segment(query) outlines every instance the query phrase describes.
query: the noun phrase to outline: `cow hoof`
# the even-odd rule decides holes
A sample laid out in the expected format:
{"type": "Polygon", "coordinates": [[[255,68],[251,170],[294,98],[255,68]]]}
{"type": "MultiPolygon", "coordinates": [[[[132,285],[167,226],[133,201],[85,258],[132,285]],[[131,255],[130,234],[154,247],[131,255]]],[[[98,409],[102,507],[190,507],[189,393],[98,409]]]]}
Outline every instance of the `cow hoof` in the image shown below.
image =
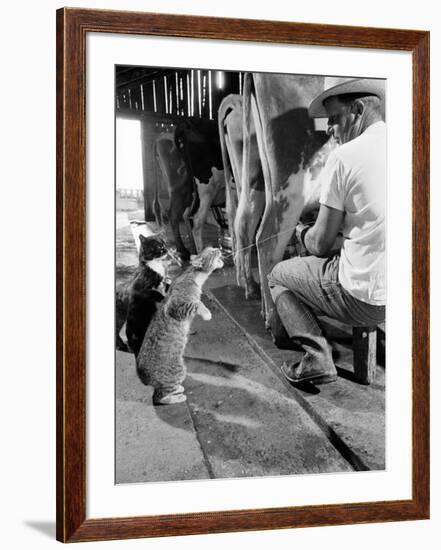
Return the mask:
{"type": "Polygon", "coordinates": [[[250,292],[246,292],[245,295],[246,300],[260,300],[261,296],[260,290],[258,289],[250,292]]]}
{"type": "Polygon", "coordinates": [[[257,285],[245,290],[245,296],[246,300],[256,300],[261,298],[261,294],[260,287],[257,285]]]}

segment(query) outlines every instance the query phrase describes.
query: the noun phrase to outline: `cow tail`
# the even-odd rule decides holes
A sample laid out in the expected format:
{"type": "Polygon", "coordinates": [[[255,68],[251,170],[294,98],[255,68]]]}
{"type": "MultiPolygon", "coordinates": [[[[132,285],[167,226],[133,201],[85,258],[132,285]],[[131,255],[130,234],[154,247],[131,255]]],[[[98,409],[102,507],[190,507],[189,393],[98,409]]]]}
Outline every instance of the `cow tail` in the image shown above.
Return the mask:
{"type": "Polygon", "coordinates": [[[226,209],[228,221],[228,230],[231,238],[233,258],[235,258],[236,249],[234,231],[233,206],[234,199],[233,194],[232,184],[234,177],[226,143],[226,135],[225,121],[226,117],[230,111],[230,97],[228,96],[220,103],[218,114],[218,125],[221,151],[225,182],[226,202],[226,209]]]}
{"type": "Polygon", "coordinates": [[[227,96],[222,102],[219,108],[218,117],[218,123],[220,143],[226,188],[228,188],[230,184],[232,177],[232,172],[227,149],[226,145],[224,121],[229,111],[229,100],[227,96]]]}

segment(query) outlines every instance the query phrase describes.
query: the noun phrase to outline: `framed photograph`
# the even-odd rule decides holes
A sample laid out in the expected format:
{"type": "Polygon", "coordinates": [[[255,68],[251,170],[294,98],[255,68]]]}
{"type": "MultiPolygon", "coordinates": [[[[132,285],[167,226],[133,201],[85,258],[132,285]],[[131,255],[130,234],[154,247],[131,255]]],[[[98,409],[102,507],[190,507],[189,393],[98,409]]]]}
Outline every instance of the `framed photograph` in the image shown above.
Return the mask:
{"type": "Polygon", "coordinates": [[[420,31],[64,8],[57,11],[57,540],[70,542],[423,519],[429,515],[429,32],[420,31]]]}

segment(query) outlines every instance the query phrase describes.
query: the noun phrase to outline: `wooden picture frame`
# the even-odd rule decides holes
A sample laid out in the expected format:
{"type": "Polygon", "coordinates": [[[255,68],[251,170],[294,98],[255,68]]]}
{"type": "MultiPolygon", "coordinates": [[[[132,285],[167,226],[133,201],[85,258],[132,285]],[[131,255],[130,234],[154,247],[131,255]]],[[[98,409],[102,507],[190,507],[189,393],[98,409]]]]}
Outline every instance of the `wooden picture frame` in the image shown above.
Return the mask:
{"type": "Polygon", "coordinates": [[[429,33],[424,31],[249,20],[64,8],[57,11],[57,539],[64,542],[102,540],[271,529],[424,519],[429,517],[429,33]],[[413,222],[412,267],[413,332],[412,337],[412,499],[404,500],[292,507],[118,518],[86,519],[86,184],[86,125],[85,114],[86,84],[85,80],[86,36],[88,32],[130,34],[246,41],[407,51],[412,53],[413,77],[413,153],[412,218],[413,222]]]}

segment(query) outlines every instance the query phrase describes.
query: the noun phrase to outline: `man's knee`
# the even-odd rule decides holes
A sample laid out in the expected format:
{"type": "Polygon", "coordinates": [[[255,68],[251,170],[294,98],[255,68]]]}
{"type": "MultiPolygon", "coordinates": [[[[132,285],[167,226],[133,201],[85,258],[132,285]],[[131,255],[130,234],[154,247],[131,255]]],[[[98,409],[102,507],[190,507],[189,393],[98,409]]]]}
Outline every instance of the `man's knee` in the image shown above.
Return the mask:
{"type": "Polygon", "coordinates": [[[294,258],[277,263],[267,277],[269,289],[273,299],[275,301],[280,294],[286,290],[295,291],[295,287],[297,286],[296,277],[297,268],[299,267],[299,262],[302,258],[294,258]]]}
{"type": "Polygon", "coordinates": [[[291,258],[291,259],[282,261],[276,264],[272,270],[267,277],[269,285],[286,284],[288,278],[299,276],[301,272],[301,263],[303,258],[291,258]]]}
{"type": "Polygon", "coordinates": [[[268,284],[271,295],[274,302],[275,302],[277,298],[282,292],[286,290],[285,286],[283,284],[280,279],[280,264],[284,262],[280,262],[275,265],[271,271],[267,276],[268,284]]]}
{"type": "Polygon", "coordinates": [[[281,262],[279,262],[279,263],[275,265],[271,271],[267,276],[268,283],[270,287],[270,288],[278,283],[278,266],[279,266],[281,262]]]}

